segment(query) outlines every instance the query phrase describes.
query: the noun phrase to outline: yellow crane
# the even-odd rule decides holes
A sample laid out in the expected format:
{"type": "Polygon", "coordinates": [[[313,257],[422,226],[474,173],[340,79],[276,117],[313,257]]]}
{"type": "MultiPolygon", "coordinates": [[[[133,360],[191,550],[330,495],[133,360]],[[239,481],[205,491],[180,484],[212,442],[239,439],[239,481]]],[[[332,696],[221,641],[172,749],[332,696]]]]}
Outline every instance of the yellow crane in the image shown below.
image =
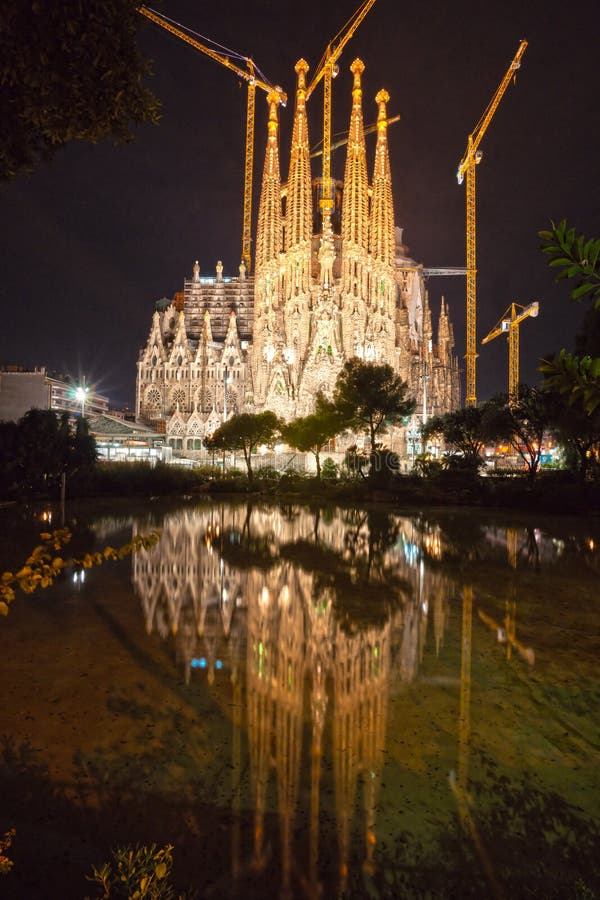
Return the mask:
{"type": "Polygon", "coordinates": [[[139,13],[191,46],[227,68],[248,84],[246,124],[246,140],[244,178],[243,214],[242,258],[249,272],[251,268],[251,239],[252,193],[254,157],[255,93],[257,86],[267,93],[276,92],[282,105],[286,105],[288,95],[278,86],[274,86],[257,76],[254,62],[249,58],[239,56],[246,63],[247,71],[231,61],[230,57],[207,46],[185,32],[175,23],[160,15],[147,6],[142,5],[137,8],[139,13]]]}
{"type": "MultiPolygon", "coordinates": [[[[342,137],[330,145],[330,153],[347,144],[349,136],[349,132],[344,132],[342,137]]],[[[323,142],[319,141],[311,150],[310,155],[311,160],[323,154],[323,142]]],[[[378,123],[374,123],[364,127],[364,134],[365,136],[376,132],[378,128],[378,123]]],[[[401,120],[400,114],[387,119],[387,124],[389,126],[401,120]]]]}
{"type": "Polygon", "coordinates": [[[482,344],[486,344],[502,334],[508,334],[509,362],[508,393],[510,402],[515,402],[518,398],[519,374],[519,325],[528,317],[536,318],[539,313],[539,301],[534,301],[525,307],[513,302],[506,310],[501,318],[482,341],[482,344]]]}
{"type": "Polygon", "coordinates": [[[522,40],[517,51],[493,97],[473,131],[468,137],[467,147],[458,167],[457,174],[458,183],[462,184],[466,173],[466,264],[467,270],[466,285],[466,406],[476,406],[476,273],[476,166],[481,161],[482,155],[479,146],[484,135],[512,78],[514,77],[527,46],[527,41],[522,40]]]}
{"type": "Polygon", "coordinates": [[[344,48],[368,13],[376,0],[365,0],[327,46],[306,93],[307,101],[320,81],[323,80],[324,96],[323,108],[322,191],[320,205],[324,216],[330,216],[333,205],[334,192],[331,174],[331,101],[332,80],[338,73],[337,62],[344,48]]]}

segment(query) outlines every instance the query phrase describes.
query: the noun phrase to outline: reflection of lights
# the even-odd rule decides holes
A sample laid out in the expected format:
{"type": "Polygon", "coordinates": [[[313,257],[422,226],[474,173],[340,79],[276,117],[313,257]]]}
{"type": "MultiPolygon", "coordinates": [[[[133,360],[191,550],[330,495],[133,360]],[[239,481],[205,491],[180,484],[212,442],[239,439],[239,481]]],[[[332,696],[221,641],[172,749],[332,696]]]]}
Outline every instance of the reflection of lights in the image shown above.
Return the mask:
{"type": "Polygon", "coordinates": [[[267,453],[267,446],[263,444],[258,448],[260,455],[264,455],[263,456],[267,453]]]}
{"type": "Polygon", "coordinates": [[[426,615],[428,614],[428,602],[425,598],[422,602],[421,606],[423,614],[426,615]]]}
{"type": "Polygon", "coordinates": [[[191,662],[190,664],[192,668],[196,668],[205,669],[207,666],[207,662],[206,658],[202,657],[203,658],[192,658],[191,662]]]}
{"type": "Polygon", "coordinates": [[[280,443],[279,443],[274,446],[275,453],[280,454],[283,450],[284,449],[284,445],[280,443]]]}
{"type": "Polygon", "coordinates": [[[261,592],[259,596],[259,601],[260,605],[264,607],[268,606],[270,599],[270,593],[267,587],[263,587],[261,592]]]}
{"type": "Polygon", "coordinates": [[[81,583],[85,582],[85,570],[81,569],[83,570],[73,572],[73,583],[81,583]]]}
{"type": "Polygon", "coordinates": [[[591,537],[588,541],[588,546],[591,552],[592,551],[593,552],[595,548],[595,543],[593,539],[591,537]]]}
{"type": "Polygon", "coordinates": [[[406,542],[404,545],[404,555],[407,562],[410,566],[416,565],[418,558],[419,554],[419,550],[416,544],[411,542],[406,542]]]}
{"type": "Polygon", "coordinates": [[[437,534],[426,534],[423,539],[423,545],[429,556],[435,559],[441,559],[442,555],[442,547],[439,535],[437,534]]]}
{"type": "Polygon", "coordinates": [[[221,670],[223,667],[223,662],[219,659],[217,659],[215,663],[215,667],[217,670],[221,670]]]}
{"type": "Polygon", "coordinates": [[[43,511],[40,516],[40,521],[51,523],[52,519],[52,513],[49,509],[48,511],[43,511]]]}
{"type": "Polygon", "coordinates": [[[289,604],[290,597],[290,593],[288,585],[285,585],[282,589],[280,596],[280,602],[282,606],[287,607],[289,604]]]}
{"type": "Polygon", "coordinates": [[[264,352],[265,357],[268,362],[272,362],[275,358],[276,352],[275,348],[271,345],[266,345],[264,352]]]}
{"type": "Polygon", "coordinates": [[[222,593],[222,601],[226,603],[227,601],[228,603],[228,592],[227,588],[223,588],[222,593]]]}

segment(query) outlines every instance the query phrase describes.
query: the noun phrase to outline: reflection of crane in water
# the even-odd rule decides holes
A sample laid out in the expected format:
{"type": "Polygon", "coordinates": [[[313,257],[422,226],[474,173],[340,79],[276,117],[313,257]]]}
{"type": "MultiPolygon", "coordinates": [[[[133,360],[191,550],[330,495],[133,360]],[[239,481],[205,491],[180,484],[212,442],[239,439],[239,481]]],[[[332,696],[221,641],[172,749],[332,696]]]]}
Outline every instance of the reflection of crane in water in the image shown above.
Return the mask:
{"type": "MultiPolygon", "coordinates": [[[[513,648],[517,651],[523,660],[531,665],[535,664],[535,652],[532,647],[527,648],[517,640],[516,632],[517,588],[514,577],[508,586],[505,601],[505,615],[503,625],[501,625],[480,609],[478,614],[482,622],[496,634],[498,642],[506,645],[506,658],[510,661],[513,648]]],[[[518,543],[518,529],[509,527],[506,531],[506,542],[508,561],[513,571],[517,570],[519,556],[518,543]]],[[[532,552],[531,543],[532,537],[539,565],[539,554],[533,530],[528,528],[527,560],[531,560],[532,552]]]]}
{"type": "Polygon", "coordinates": [[[489,857],[478,830],[471,807],[471,799],[468,792],[468,783],[471,728],[470,715],[471,693],[472,625],[473,587],[469,584],[464,584],[462,591],[461,663],[461,679],[459,725],[459,742],[458,775],[452,770],[449,775],[449,783],[456,800],[461,826],[472,842],[487,879],[494,900],[500,900],[502,894],[489,857]]]}

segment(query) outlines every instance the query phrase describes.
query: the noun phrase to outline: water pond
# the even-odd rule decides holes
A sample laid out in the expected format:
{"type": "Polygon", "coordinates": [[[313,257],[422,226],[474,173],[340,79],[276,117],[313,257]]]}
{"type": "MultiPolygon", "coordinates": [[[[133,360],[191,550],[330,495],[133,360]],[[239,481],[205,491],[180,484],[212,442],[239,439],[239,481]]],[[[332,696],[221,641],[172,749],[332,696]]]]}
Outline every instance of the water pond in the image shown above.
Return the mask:
{"type": "MultiPolygon", "coordinates": [[[[85,877],[119,844],[174,844],[173,884],[197,897],[591,898],[599,895],[600,684],[598,670],[600,582],[600,522],[593,520],[456,511],[424,512],[284,506],[257,502],[187,503],[178,505],[82,504],[71,510],[76,549],[117,547],[157,526],[163,533],[157,546],[117,562],[65,574],[53,587],[30,596],[18,596],[0,625],[0,832],[15,826],[12,873],[0,877],[0,897],[22,900],[103,896],[85,877]]],[[[52,510],[0,511],[3,569],[24,562],[52,510]]]]}

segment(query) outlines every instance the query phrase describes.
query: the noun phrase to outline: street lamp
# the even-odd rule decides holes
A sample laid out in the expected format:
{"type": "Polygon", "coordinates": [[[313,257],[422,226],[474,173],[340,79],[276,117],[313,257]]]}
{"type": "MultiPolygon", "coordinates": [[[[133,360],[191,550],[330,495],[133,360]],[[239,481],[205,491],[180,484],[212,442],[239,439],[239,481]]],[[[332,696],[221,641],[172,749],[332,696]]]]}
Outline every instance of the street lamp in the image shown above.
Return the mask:
{"type": "Polygon", "coordinates": [[[75,396],[77,400],[81,403],[81,413],[82,419],[85,415],[85,404],[87,395],[89,392],[89,388],[85,384],[85,375],[83,378],[82,385],[77,388],[75,392],[75,396]]]}

